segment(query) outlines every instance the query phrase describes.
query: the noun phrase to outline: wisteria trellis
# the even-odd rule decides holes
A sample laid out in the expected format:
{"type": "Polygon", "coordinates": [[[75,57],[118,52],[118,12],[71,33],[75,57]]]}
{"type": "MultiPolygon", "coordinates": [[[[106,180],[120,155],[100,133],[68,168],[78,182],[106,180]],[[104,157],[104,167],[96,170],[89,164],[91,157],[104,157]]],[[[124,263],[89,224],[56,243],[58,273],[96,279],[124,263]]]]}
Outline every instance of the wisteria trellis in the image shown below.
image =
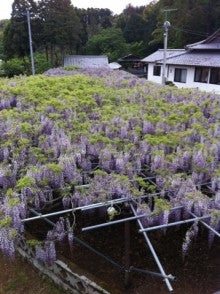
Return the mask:
{"type": "MultiPolygon", "coordinates": [[[[165,88],[127,74],[106,69],[93,69],[69,71],[62,69],[53,69],[41,76],[16,78],[12,80],[1,80],[0,101],[0,234],[0,248],[2,252],[12,257],[14,253],[16,241],[24,232],[23,220],[30,216],[30,207],[40,212],[48,205],[53,206],[53,202],[59,200],[65,209],[126,197],[134,202],[137,214],[147,214],[140,220],[145,227],[166,224],[171,220],[177,221],[189,218],[191,213],[197,217],[208,215],[203,221],[218,233],[220,226],[220,97],[212,93],[204,93],[192,90],[179,90],[169,87],[165,88]]],[[[56,259],[54,241],[66,235],[72,241],[74,229],[67,219],[61,217],[53,230],[48,232],[46,242],[36,243],[36,256],[50,263],[56,259]]],[[[194,222],[187,232],[183,245],[184,256],[192,240],[198,232],[198,223],[194,222]]],[[[215,233],[211,229],[208,238],[211,246],[215,233]]]]}

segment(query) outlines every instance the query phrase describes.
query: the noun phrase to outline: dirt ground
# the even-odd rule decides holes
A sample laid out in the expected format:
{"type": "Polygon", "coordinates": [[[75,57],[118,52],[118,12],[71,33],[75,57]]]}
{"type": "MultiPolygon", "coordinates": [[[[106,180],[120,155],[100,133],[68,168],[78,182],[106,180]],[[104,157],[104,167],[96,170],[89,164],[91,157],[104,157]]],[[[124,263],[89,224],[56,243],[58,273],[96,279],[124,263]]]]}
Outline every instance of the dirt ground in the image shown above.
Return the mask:
{"type": "MultiPolygon", "coordinates": [[[[125,233],[125,224],[119,224],[86,232],[80,232],[76,237],[103,254],[109,260],[106,260],[75,240],[71,249],[67,243],[66,248],[63,244],[60,248],[61,253],[78,265],[87,272],[91,273],[98,279],[102,279],[111,294],[165,294],[169,292],[163,278],[150,275],[145,273],[135,272],[129,272],[127,286],[125,288],[125,280],[126,278],[125,269],[131,266],[140,269],[145,269],[150,271],[159,272],[158,268],[142,234],[138,232],[136,222],[130,222],[130,244],[129,253],[126,258],[125,249],[128,244],[125,233]]],[[[171,228],[167,230],[166,235],[162,232],[149,232],[149,237],[161,263],[164,268],[166,274],[171,274],[176,277],[176,281],[170,281],[175,294],[211,294],[220,290],[220,240],[216,237],[214,242],[210,248],[208,248],[208,230],[202,225],[196,239],[192,244],[187,256],[183,259],[181,249],[187,226],[179,228],[171,228]]],[[[80,223],[83,226],[91,225],[94,220],[92,216],[90,222],[88,215],[81,216],[80,223]]]]}
{"type": "MultiPolygon", "coordinates": [[[[82,273],[90,278],[93,277],[94,281],[107,290],[112,294],[165,294],[169,293],[165,283],[161,277],[156,277],[145,273],[135,272],[126,273],[125,269],[131,266],[136,268],[159,272],[151,253],[141,233],[139,233],[135,222],[131,222],[129,229],[130,235],[130,242],[128,242],[128,234],[125,235],[125,224],[120,224],[81,233],[81,228],[86,226],[92,222],[87,217],[80,216],[80,227],[76,228],[76,238],[71,248],[67,242],[58,243],[57,247],[59,259],[63,256],[65,262],[70,261],[80,267],[82,273]],[[101,257],[91,249],[93,248],[104,255],[101,257]],[[89,246],[84,246],[78,240],[85,242],[89,246]],[[127,246],[129,254],[125,255],[125,247],[127,246]],[[125,278],[127,282],[127,286],[125,286],[125,278]]],[[[176,277],[176,280],[171,282],[174,294],[212,294],[217,291],[220,291],[220,239],[216,238],[211,248],[208,248],[207,237],[207,230],[202,227],[197,238],[193,243],[186,258],[183,261],[181,250],[181,246],[187,227],[180,229],[176,229],[172,228],[168,229],[166,235],[159,232],[150,232],[148,235],[154,247],[166,274],[171,274],[176,277]]],[[[59,289],[47,278],[43,276],[27,262],[17,255],[15,261],[10,261],[0,254],[0,294],[56,294],[65,293],[65,291],[59,289]]],[[[42,235],[42,231],[37,232],[42,235]]]]}
{"type": "Polygon", "coordinates": [[[60,294],[64,292],[55,285],[46,277],[41,275],[38,270],[33,267],[26,261],[24,259],[17,255],[14,260],[10,260],[0,254],[0,294],[60,294]]]}

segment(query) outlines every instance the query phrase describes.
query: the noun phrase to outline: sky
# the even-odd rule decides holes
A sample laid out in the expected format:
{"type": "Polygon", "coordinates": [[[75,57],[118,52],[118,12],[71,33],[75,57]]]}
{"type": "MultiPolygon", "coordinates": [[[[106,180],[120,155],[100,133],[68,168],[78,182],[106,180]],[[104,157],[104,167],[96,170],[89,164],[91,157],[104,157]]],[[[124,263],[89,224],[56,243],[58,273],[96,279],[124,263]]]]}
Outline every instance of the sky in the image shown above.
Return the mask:
{"type": "MultiPolygon", "coordinates": [[[[114,14],[118,14],[122,12],[126,7],[129,3],[133,6],[140,6],[147,5],[153,0],[112,0],[108,1],[100,0],[72,0],[72,4],[76,7],[81,8],[92,8],[90,7],[97,8],[109,8],[114,14]]],[[[0,0],[0,20],[3,19],[9,19],[10,17],[11,12],[12,8],[11,7],[14,0],[0,0]]]]}

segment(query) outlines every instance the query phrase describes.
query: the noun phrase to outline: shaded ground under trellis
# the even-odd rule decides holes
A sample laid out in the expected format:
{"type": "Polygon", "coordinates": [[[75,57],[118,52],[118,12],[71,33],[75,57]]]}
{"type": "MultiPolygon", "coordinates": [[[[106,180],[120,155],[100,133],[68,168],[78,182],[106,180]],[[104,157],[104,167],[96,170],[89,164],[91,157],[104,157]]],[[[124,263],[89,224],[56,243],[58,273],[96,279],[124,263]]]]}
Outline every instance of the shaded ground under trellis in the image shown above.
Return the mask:
{"type": "MultiPolygon", "coordinates": [[[[98,279],[103,280],[104,285],[111,294],[119,294],[126,293],[133,294],[152,293],[150,294],[169,293],[162,278],[152,276],[148,274],[133,272],[129,273],[129,282],[127,287],[125,287],[125,273],[124,269],[128,261],[125,255],[125,222],[115,225],[86,232],[81,232],[81,228],[88,226],[96,222],[104,222],[105,218],[83,212],[77,212],[76,216],[77,220],[76,232],[77,240],[78,238],[114,262],[123,268],[120,268],[99,256],[78,242],[74,241],[71,248],[67,242],[62,242],[57,244],[58,254],[63,255],[65,259],[77,264],[83,270],[85,275],[89,272],[98,279]]],[[[153,245],[167,274],[172,274],[178,279],[172,282],[174,293],[181,294],[211,294],[220,289],[220,243],[219,238],[215,238],[214,242],[209,250],[208,245],[208,230],[201,225],[197,239],[191,243],[191,247],[185,259],[182,258],[182,242],[189,225],[185,224],[180,227],[172,227],[167,229],[166,236],[161,230],[147,233],[153,245]]],[[[136,221],[130,221],[130,266],[137,268],[158,272],[158,269],[146,243],[142,235],[138,231],[137,225],[136,221]]],[[[32,232],[35,227],[36,234],[42,234],[44,230],[39,230],[39,224],[31,224],[32,232]]],[[[42,220],[40,228],[47,226],[42,220]]]]}

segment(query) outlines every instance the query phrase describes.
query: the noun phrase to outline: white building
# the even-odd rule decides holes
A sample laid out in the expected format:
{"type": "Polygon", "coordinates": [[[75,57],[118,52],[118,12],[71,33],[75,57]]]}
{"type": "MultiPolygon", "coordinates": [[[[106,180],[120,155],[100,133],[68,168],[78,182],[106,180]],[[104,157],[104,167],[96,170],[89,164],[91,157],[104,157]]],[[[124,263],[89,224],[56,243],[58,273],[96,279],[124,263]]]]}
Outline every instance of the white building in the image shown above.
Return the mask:
{"type": "MultiPolygon", "coordinates": [[[[185,49],[167,49],[165,77],[167,81],[174,83],[178,88],[197,88],[206,91],[213,91],[220,94],[220,29],[206,39],[197,43],[191,44],[186,46],[185,49]]],[[[162,69],[164,61],[164,49],[159,49],[159,50],[143,59],[141,60],[148,68],[148,74],[147,79],[154,82],[162,83],[162,69]]]]}

